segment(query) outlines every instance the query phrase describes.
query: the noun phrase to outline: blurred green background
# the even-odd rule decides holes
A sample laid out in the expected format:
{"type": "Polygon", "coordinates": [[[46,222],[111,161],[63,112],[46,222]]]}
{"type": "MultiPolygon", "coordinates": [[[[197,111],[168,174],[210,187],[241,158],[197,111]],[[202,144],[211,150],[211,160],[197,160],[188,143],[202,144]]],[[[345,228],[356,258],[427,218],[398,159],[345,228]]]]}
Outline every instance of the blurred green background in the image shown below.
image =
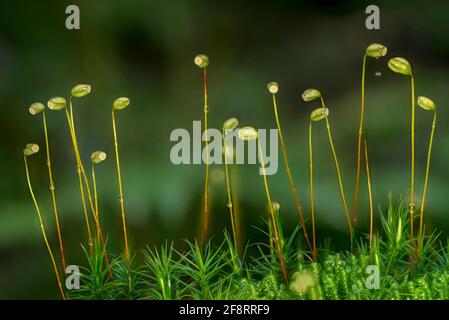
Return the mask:
{"type": "MultiPolygon", "coordinates": [[[[219,128],[225,119],[235,115],[241,123],[261,128],[275,128],[271,99],[265,84],[274,80],[280,84],[278,99],[281,120],[294,176],[307,213],[309,209],[307,132],[309,112],[316,106],[299,101],[300,93],[309,86],[322,90],[331,112],[331,122],[349,203],[351,208],[355,177],[356,136],[360,106],[360,83],[362,58],[366,45],[379,41],[389,48],[388,56],[405,56],[412,64],[416,78],[417,94],[432,97],[439,106],[439,118],[432,162],[426,219],[428,225],[443,232],[442,239],[447,236],[449,195],[448,171],[449,147],[448,133],[449,37],[447,23],[448,1],[377,1],[381,11],[381,30],[368,31],[365,27],[367,2],[357,1],[210,2],[206,1],[4,1],[0,1],[0,178],[0,298],[58,298],[57,288],[26,183],[21,153],[24,144],[31,141],[44,145],[41,120],[28,114],[28,106],[35,101],[45,101],[54,94],[68,96],[72,85],[89,82],[94,90],[89,96],[75,101],[75,114],[81,152],[86,166],[91,152],[98,149],[106,151],[110,159],[97,168],[100,209],[108,240],[109,252],[120,253],[122,239],[112,137],[111,104],[119,96],[130,96],[131,107],[117,114],[125,198],[131,246],[137,254],[141,248],[171,239],[182,245],[182,239],[192,239],[198,227],[203,166],[174,166],[170,161],[170,132],[176,128],[192,129],[192,121],[202,119],[201,73],[192,61],[196,53],[207,53],[210,59],[208,72],[210,126],[219,128]],[[72,32],[65,28],[65,7],[70,4],[80,5],[82,29],[72,32]]],[[[409,153],[410,99],[409,79],[388,71],[385,59],[368,59],[366,87],[366,121],[376,209],[385,207],[389,192],[396,201],[408,194],[410,157],[409,153]]],[[[63,112],[47,112],[58,202],[68,263],[85,265],[80,243],[87,245],[74,157],[63,112]]],[[[324,126],[316,126],[314,135],[316,203],[320,243],[329,236],[347,248],[344,214],[339,197],[337,180],[324,126]]],[[[263,227],[266,205],[262,181],[255,166],[241,166],[235,171],[244,233],[249,241],[265,240],[253,226],[263,227]]],[[[43,152],[29,160],[33,184],[46,219],[46,226],[55,251],[57,246],[43,152]]],[[[222,166],[212,166],[211,171],[212,235],[221,240],[223,227],[229,225],[222,166]]],[[[273,198],[281,204],[282,219],[290,232],[297,221],[294,203],[280,156],[278,174],[269,178],[273,198]]],[[[417,113],[417,197],[421,194],[428,139],[432,115],[419,109],[417,113]]],[[[368,214],[366,180],[362,174],[359,212],[362,231],[366,233],[368,214]]]]}

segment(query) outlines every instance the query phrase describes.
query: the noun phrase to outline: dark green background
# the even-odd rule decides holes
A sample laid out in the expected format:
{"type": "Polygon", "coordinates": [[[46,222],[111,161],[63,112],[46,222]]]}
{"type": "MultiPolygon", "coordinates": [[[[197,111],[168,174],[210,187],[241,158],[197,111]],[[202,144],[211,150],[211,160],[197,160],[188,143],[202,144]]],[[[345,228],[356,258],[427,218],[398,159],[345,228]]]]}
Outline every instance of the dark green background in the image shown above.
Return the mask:
{"type": "MultiPolygon", "coordinates": [[[[199,166],[173,166],[169,160],[170,132],[177,127],[191,129],[193,120],[201,120],[202,114],[201,73],[192,61],[196,53],[207,53],[210,59],[209,74],[210,125],[219,128],[225,119],[236,115],[241,123],[263,128],[275,128],[271,99],[265,85],[273,79],[280,84],[278,102],[292,170],[308,213],[308,156],[307,145],[308,113],[318,105],[300,102],[300,93],[310,86],[322,91],[331,110],[331,122],[350,206],[354,185],[356,135],[360,105],[360,81],[362,56],[368,43],[380,42],[389,47],[388,57],[404,56],[412,63],[416,78],[417,94],[432,97],[439,106],[439,118],[431,171],[426,221],[431,228],[447,230],[449,144],[447,139],[449,44],[447,17],[449,3],[432,1],[378,1],[381,11],[381,31],[368,31],[365,27],[365,3],[358,1],[249,1],[245,2],[175,1],[3,1],[0,5],[0,298],[57,298],[58,293],[33,206],[25,182],[21,151],[26,142],[44,143],[41,121],[27,113],[28,106],[35,101],[45,101],[53,95],[68,95],[71,87],[78,83],[90,83],[94,89],[89,96],[75,101],[75,112],[83,160],[88,164],[88,154],[97,149],[105,150],[110,158],[97,171],[101,213],[109,241],[109,249],[114,255],[120,251],[122,236],[120,226],[118,194],[113,156],[112,130],[110,113],[112,101],[119,96],[130,96],[131,107],[117,114],[126,207],[132,248],[137,253],[146,245],[169,240],[192,239],[198,224],[203,168],[199,166]],[[70,31],[65,28],[65,6],[78,3],[81,11],[81,31],[70,31]]],[[[385,206],[390,191],[395,201],[407,196],[409,185],[409,162],[410,91],[408,78],[390,72],[386,66],[387,59],[370,59],[367,64],[366,115],[376,208],[385,206]]],[[[47,112],[56,185],[68,262],[75,264],[84,264],[80,243],[86,243],[74,158],[63,113],[47,112]]],[[[324,127],[316,128],[315,133],[316,202],[320,242],[327,236],[346,246],[346,229],[335,172],[324,127]]],[[[266,205],[262,182],[255,166],[241,166],[236,173],[245,234],[251,241],[264,240],[250,225],[263,226],[266,205]]],[[[56,253],[56,236],[51,212],[44,153],[30,159],[33,184],[46,218],[47,228],[56,253]]],[[[212,216],[213,233],[218,240],[224,225],[228,224],[222,166],[211,168],[212,216]]],[[[279,173],[269,178],[273,198],[281,203],[281,214],[289,231],[297,219],[282,161],[279,157],[279,173]]],[[[431,114],[417,109],[417,197],[421,194],[431,114]]],[[[367,229],[366,180],[361,181],[360,216],[364,233],[367,229]]]]}

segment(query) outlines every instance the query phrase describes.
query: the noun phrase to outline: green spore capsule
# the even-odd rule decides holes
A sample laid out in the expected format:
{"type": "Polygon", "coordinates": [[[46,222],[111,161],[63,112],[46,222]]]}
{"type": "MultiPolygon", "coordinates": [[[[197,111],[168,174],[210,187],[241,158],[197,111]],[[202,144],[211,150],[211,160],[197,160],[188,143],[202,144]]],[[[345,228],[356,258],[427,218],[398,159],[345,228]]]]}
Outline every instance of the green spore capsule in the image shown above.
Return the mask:
{"type": "Polygon", "coordinates": [[[66,99],[62,97],[52,97],[47,103],[48,108],[51,110],[60,110],[65,108],[67,104],[66,99]]]}
{"type": "Polygon", "coordinates": [[[199,54],[194,58],[194,62],[199,68],[203,68],[202,69],[207,67],[209,63],[209,57],[204,54],[199,54]]]}
{"type": "Polygon", "coordinates": [[[278,92],[279,88],[278,83],[273,81],[273,82],[268,83],[267,87],[268,91],[272,94],[276,94],[278,92]]]}
{"type": "Polygon", "coordinates": [[[91,154],[91,162],[95,164],[98,164],[102,162],[106,159],[107,156],[105,152],[101,151],[96,151],[91,154]]]}
{"type": "Polygon", "coordinates": [[[321,98],[322,96],[320,91],[316,89],[311,88],[304,91],[301,96],[304,101],[307,102],[308,102],[321,98]]]}
{"type": "Polygon", "coordinates": [[[244,127],[242,127],[242,128],[238,130],[238,135],[241,140],[247,141],[252,140],[256,140],[258,137],[258,133],[256,129],[252,127],[248,126],[244,127]]]}
{"type": "Polygon", "coordinates": [[[311,121],[317,122],[322,120],[328,117],[329,115],[329,109],[327,108],[320,108],[313,110],[310,116],[311,121]]]}
{"type": "Polygon", "coordinates": [[[91,86],[87,84],[79,84],[75,86],[74,86],[71,91],[71,95],[74,97],[83,97],[87,95],[91,92],[91,86]]]}
{"type": "Polygon", "coordinates": [[[387,47],[384,46],[384,45],[377,43],[373,43],[369,45],[366,50],[366,55],[371,57],[376,58],[384,57],[387,53],[387,47]]]}
{"type": "Polygon", "coordinates": [[[113,102],[113,109],[116,110],[121,110],[129,106],[130,102],[130,99],[126,97],[121,97],[117,99],[113,102]]]}
{"type": "Polygon", "coordinates": [[[44,104],[39,102],[35,102],[37,103],[33,103],[29,108],[29,112],[31,115],[35,115],[41,113],[45,108],[44,104]]]}
{"type": "Polygon", "coordinates": [[[38,153],[39,149],[40,149],[38,144],[32,143],[28,143],[23,150],[24,157],[25,156],[30,156],[34,154],[38,153]]]}
{"type": "Polygon", "coordinates": [[[401,57],[397,57],[390,59],[388,62],[388,67],[394,72],[402,74],[409,76],[412,75],[412,69],[410,63],[405,59],[401,57]]]}
{"type": "Polygon", "coordinates": [[[425,110],[432,111],[436,109],[436,106],[434,102],[429,98],[424,96],[418,96],[417,101],[418,106],[425,110]]]}
{"type": "Polygon", "coordinates": [[[238,119],[233,117],[234,118],[230,118],[223,123],[222,129],[225,131],[229,130],[233,130],[237,128],[239,123],[238,119]]]}

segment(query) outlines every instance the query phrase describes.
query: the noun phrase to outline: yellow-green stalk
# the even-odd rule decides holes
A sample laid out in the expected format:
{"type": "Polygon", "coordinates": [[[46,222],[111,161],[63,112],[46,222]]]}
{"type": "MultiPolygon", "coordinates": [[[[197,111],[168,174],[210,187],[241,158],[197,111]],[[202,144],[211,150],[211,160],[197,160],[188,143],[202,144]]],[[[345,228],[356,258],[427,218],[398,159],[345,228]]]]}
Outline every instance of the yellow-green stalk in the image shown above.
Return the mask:
{"type": "Polygon", "coordinates": [[[426,171],[425,175],[425,179],[422,197],[420,215],[420,221],[419,228],[418,239],[417,260],[419,260],[421,252],[422,241],[423,233],[423,222],[425,203],[429,176],[431,155],[434,136],[436,125],[437,114],[436,110],[436,106],[434,102],[430,99],[423,96],[419,96],[417,100],[417,104],[423,109],[429,111],[433,111],[434,114],[433,119],[430,137],[427,158],[426,171]]]}
{"type": "Polygon", "coordinates": [[[310,116],[309,127],[309,166],[310,188],[310,204],[311,208],[312,230],[312,256],[315,261],[318,254],[316,242],[316,237],[315,214],[314,199],[313,176],[313,155],[312,132],[312,128],[313,122],[317,122],[322,120],[329,115],[329,111],[327,108],[320,108],[313,111],[310,116]]]}
{"type": "Polygon", "coordinates": [[[208,113],[209,109],[208,105],[207,88],[207,67],[209,63],[209,58],[203,54],[199,54],[194,58],[194,62],[199,68],[203,70],[203,83],[204,105],[203,109],[204,117],[204,131],[206,162],[204,182],[204,191],[203,208],[202,225],[200,230],[199,239],[200,244],[202,244],[206,241],[208,232],[209,220],[208,200],[209,190],[209,158],[208,135],[208,113]]]}
{"type": "Polygon", "coordinates": [[[337,173],[342,201],[344,206],[349,231],[351,239],[352,239],[352,225],[350,219],[349,212],[346,200],[340,169],[339,164],[336,153],[331,133],[330,125],[328,120],[326,117],[326,125],[330,144],[333,155],[337,173]]]}
{"type": "Polygon", "coordinates": [[[283,254],[283,250],[281,244],[281,239],[280,235],[273,205],[266,176],[265,161],[258,138],[258,134],[257,130],[252,127],[242,127],[238,132],[239,138],[245,141],[253,140],[257,140],[260,160],[265,191],[269,208],[270,214],[271,223],[273,231],[274,242],[276,254],[278,257],[280,269],[285,283],[288,283],[288,272],[283,254]]]}
{"type": "Polygon", "coordinates": [[[23,151],[25,168],[28,187],[38,216],[40,226],[44,241],[50,256],[56,277],[61,296],[65,301],[65,294],[62,285],[57,266],[55,261],[54,256],[47,237],[43,221],[41,212],[32,188],[29,171],[27,160],[28,157],[31,156],[39,151],[39,145],[31,143],[26,145],[23,151]]]}
{"type": "Polygon", "coordinates": [[[66,269],[66,265],[62,235],[59,219],[56,197],[55,192],[55,183],[53,179],[53,174],[51,165],[51,161],[49,143],[46,118],[45,111],[45,107],[41,102],[36,102],[29,107],[29,111],[31,115],[36,115],[42,113],[43,124],[45,141],[47,162],[46,162],[48,170],[49,180],[49,187],[51,194],[52,198],[53,210],[56,226],[62,265],[64,270],[66,269]]]}
{"type": "Polygon", "coordinates": [[[363,130],[365,107],[365,83],[366,63],[367,57],[377,58],[384,57],[387,53],[387,49],[383,44],[373,43],[368,46],[364,55],[363,60],[362,70],[361,91],[361,109],[359,129],[358,134],[357,157],[357,169],[354,196],[353,219],[353,224],[356,228],[357,220],[358,196],[359,189],[359,185],[361,166],[361,146],[363,130]]]}
{"type": "Polygon", "coordinates": [[[116,160],[117,171],[119,190],[119,199],[121,207],[121,214],[125,245],[125,257],[128,262],[130,261],[129,248],[127,234],[126,220],[124,203],[122,183],[119,156],[119,146],[117,138],[115,116],[115,111],[124,109],[129,106],[130,102],[129,98],[125,97],[122,97],[115,100],[113,104],[112,111],[112,119],[114,140],[116,160]]]}
{"type": "Polygon", "coordinates": [[[239,257],[243,257],[244,252],[243,243],[243,236],[241,228],[241,223],[240,208],[238,194],[237,167],[234,166],[231,177],[230,178],[233,182],[233,187],[231,191],[232,198],[233,202],[233,211],[235,219],[235,224],[237,244],[237,250],[239,257]]]}
{"type": "Polygon", "coordinates": [[[300,223],[303,230],[305,240],[307,245],[310,250],[312,250],[312,248],[308,234],[303,212],[302,208],[302,204],[298,194],[296,185],[294,182],[291,171],[289,165],[287,153],[286,148],[285,141],[282,134],[278,112],[276,97],[279,87],[276,82],[270,82],[267,86],[268,91],[272,94],[273,105],[276,123],[278,131],[284,162],[285,167],[290,186],[293,194],[300,223]]]}
{"type": "Polygon", "coordinates": [[[367,183],[369,200],[370,218],[370,230],[369,239],[370,255],[372,252],[373,232],[373,225],[374,221],[373,214],[373,201],[371,183],[371,178],[369,164],[368,151],[366,139],[365,138],[364,143],[365,161],[366,167],[367,183]]]}
{"type": "Polygon", "coordinates": [[[414,222],[416,206],[414,199],[415,172],[415,91],[414,78],[412,68],[410,63],[405,59],[401,57],[396,57],[388,60],[388,66],[393,72],[405,75],[410,77],[411,85],[411,108],[412,106],[411,115],[411,166],[410,189],[410,201],[409,205],[410,223],[410,240],[413,245],[414,233],[414,222]]]}

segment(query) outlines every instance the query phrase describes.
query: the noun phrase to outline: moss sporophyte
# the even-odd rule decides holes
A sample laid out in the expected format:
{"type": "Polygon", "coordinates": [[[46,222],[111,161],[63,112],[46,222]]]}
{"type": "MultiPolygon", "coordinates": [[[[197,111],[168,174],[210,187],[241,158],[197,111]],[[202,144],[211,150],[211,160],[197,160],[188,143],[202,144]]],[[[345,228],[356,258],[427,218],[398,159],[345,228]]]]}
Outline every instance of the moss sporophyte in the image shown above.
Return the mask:
{"type": "Polygon", "coordinates": [[[359,185],[361,166],[361,149],[363,130],[364,126],[365,112],[365,85],[366,63],[367,57],[371,57],[377,59],[384,57],[387,53],[387,47],[381,44],[373,43],[368,46],[366,50],[365,54],[363,58],[362,69],[361,92],[361,106],[360,121],[358,133],[357,156],[357,167],[355,187],[354,195],[353,212],[353,224],[355,228],[357,224],[358,193],[359,191],[359,185]]]}
{"type": "MultiPolygon", "coordinates": [[[[265,192],[267,199],[270,216],[270,222],[269,226],[273,232],[274,240],[273,238],[276,253],[279,261],[279,265],[283,278],[286,283],[288,282],[288,273],[283,253],[283,249],[281,245],[281,239],[277,221],[270,193],[267,179],[265,169],[265,162],[261,148],[260,144],[259,142],[257,147],[261,161],[261,167],[264,184],[265,192]]],[[[256,129],[249,126],[245,126],[238,130],[238,134],[240,139],[246,141],[256,140],[258,143],[258,133],[256,129]]]]}
{"type": "Polygon", "coordinates": [[[202,244],[206,241],[208,232],[209,220],[209,197],[208,199],[209,191],[209,161],[208,128],[208,116],[209,108],[208,104],[207,87],[207,68],[209,64],[209,58],[203,54],[199,54],[194,58],[194,62],[203,72],[203,85],[204,105],[203,110],[204,118],[205,150],[206,157],[205,162],[204,192],[202,217],[202,221],[198,237],[201,244],[202,244]]]}
{"type": "Polygon", "coordinates": [[[268,91],[272,94],[273,105],[276,123],[278,131],[279,138],[286,171],[289,182],[294,198],[299,219],[300,224],[301,224],[306,242],[310,250],[312,250],[312,247],[309,238],[306,225],[302,207],[302,204],[298,194],[297,188],[292,175],[289,164],[288,159],[285,142],[282,134],[278,111],[276,96],[279,90],[279,85],[275,82],[270,82],[267,86],[268,91]]]}
{"type": "Polygon", "coordinates": [[[322,120],[329,115],[329,110],[326,108],[320,108],[313,111],[310,116],[309,131],[309,160],[310,194],[311,219],[312,227],[312,253],[314,260],[316,259],[318,254],[316,240],[315,212],[314,198],[313,177],[313,156],[312,133],[312,126],[313,122],[317,122],[322,120]]]}
{"type": "MultiPolygon", "coordinates": [[[[325,120],[328,137],[336,168],[341,197],[344,209],[350,237],[352,244],[353,236],[353,229],[350,217],[344,189],[340,167],[335,149],[331,132],[329,120],[328,121],[329,109],[325,106],[324,100],[320,91],[316,89],[307,89],[301,94],[302,99],[306,102],[310,102],[319,99],[321,103],[321,108],[314,111],[311,115],[311,121],[316,121],[325,120]]],[[[311,147],[311,138],[309,138],[309,144],[311,147]]],[[[311,137],[311,129],[309,129],[310,135],[311,137]]]]}
{"type": "MultiPolygon", "coordinates": [[[[230,183],[229,171],[228,166],[228,158],[231,157],[232,159],[234,153],[232,149],[227,150],[227,145],[228,143],[226,139],[228,135],[233,133],[238,126],[238,118],[230,118],[224,122],[222,127],[223,147],[223,156],[225,164],[225,175],[227,195],[227,206],[229,210],[232,230],[233,236],[233,244],[236,252],[239,252],[238,248],[240,244],[240,240],[238,237],[237,224],[238,217],[234,208],[230,183]]],[[[237,260],[238,257],[233,257],[233,260],[237,260]]]]}
{"type": "MultiPolygon", "coordinates": [[[[63,110],[66,116],[77,169],[78,182],[87,235],[88,245],[85,250],[89,268],[82,269],[80,290],[64,290],[61,270],[66,268],[68,259],[64,247],[51,153],[45,106],[39,102],[34,103],[27,109],[32,116],[42,116],[50,196],[59,250],[53,254],[51,234],[46,230],[45,207],[42,211],[32,186],[28,162],[31,157],[38,159],[39,146],[34,143],[27,144],[22,150],[27,185],[37,214],[40,229],[56,280],[61,298],[101,299],[344,299],[449,299],[449,245],[438,245],[436,233],[426,234],[425,216],[432,150],[436,130],[437,108],[433,100],[424,96],[415,97],[414,77],[410,63],[401,56],[388,60],[388,67],[396,73],[411,77],[411,164],[410,197],[405,204],[401,200],[395,205],[390,197],[387,210],[375,215],[372,183],[375,179],[370,169],[367,136],[364,130],[365,116],[365,80],[368,57],[377,59],[387,55],[387,48],[381,44],[373,43],[367,47],[363,58],[361,87],[362,93],[360,120],[358,126],[353,216],[351,220],[345,192],[344,182],[330,126],[330,109],[326,106],[321,91],[307,88],[300,96],[306,102],[319,102],[320,106],[309,114],[308,141],[309,167],[310,221],[305,213],[292,173],[292,167],[287,156],[285,137],[281,128],[278,104],[279,85],[275,82],[268,83],[267,90],[271,95],[276,127],[270,131],[268,155],[266,130],[247,126],[239,128],[239,120],[235,117],[227,119],[219,129],[209,128],[207,89],[207,68],[210,60],[204,55],[195,56],[194,63],[202,70],[203,86],[203,123],[194,120],[192,139],[187,130],[178,128],[170,136],[171,141],[182,140],[169,152],[173,164],[205,164],[204,182],[201,201],[200,230],[195,239],[187,242],[183,249],[176,249],[173,243],[144,250],[144,265],[138,266],[129,245],[116,119],[117,112],[130,106],[130,99],[126,97],[117,98],[112,104],[112,129],[124,246],[123,255],[108,255],[100,219],[99,193],[96,174],[97,166],[107,158],[105,151],[90,151],[91,175],[86,174],[76,132],[73,99],[91,95],[92,87],[87,84],[78,84],[71,89],[69,101],[60,96],[49,99],[47,105],[50,110],[63,110]],[[321,207],[315,200],[315,188],[313,159],[313,126],[324,123],[336,170],[339,190],[351,243],[352,253],[338,253],[330,250],[330,242],[318,243],[316,220],[316,209],[321,207]],[[236,164],[240,164],[240,155],[245,153],[245,146],[252,151],[252,164],[260,163],[259,174],[263,179],[263,188],[268,214],[260,214],[266,222],[266,228],[258,228],[269,238],[261,243],[242,245],[246,242],[239,230],[241,216],[237,209],[236,164]],[[427,152],[427,159],[420,208],[418,233],[414,231],[415,209],[415,104],[433,115],[427,152]],[[224,242],[209,239],[210,209],[209,185],[213,180],[209,181],[209,168],[210,164],[221,164],[226,191],[226,213],[233,233],[224,231],[224,242]],[[273,196],[278,190],[270,189],[268,176],[277,173],[277,143],[279,139],[282,155],[299,222],[290,235],[286,234],[282,221],[288,219],[289,208],[282,206],[273,196]],[[365,158],[366,190],[369,202],[369,211],[359,209],[358,197],[360,186],[362,153],[365,158]],[[369,214],[369,231],[361,237],[356,236],[354,230],[361,231],[363,226],[358,221],[362,212],[369,214]],[[381,276],[377,290],[371,290],[366,275],[368,269],[381,276]],[[189,162],[191,141],[194,149],[193,162],[189,162]],[[298,233],[302,233],[305,241],[297,243],[298,233]],[[259,254],[253,254],[250,248],[257,247],[259,254]],[[374,229],[378,218],[381,227],[374,229]],[[312,231],[310,240],[308,232],[309,225],[312,231]],[[96,224],[92,230],[91,217],[96,224]],[[182,153],[187,150],[187,157],[182,153]]],[[[109,215],[103,214],[104,219],[111,219],[109,215]]]]}
{"type": "Polygon", "coordinates": [[[126,97],[122,97],[117,99],[113,102],[112,111],[112,121],[114,141],[116,161],[117,174],[119,190],[119,199],[121,210],[121,215],[123,231],[125,246],[125,257],[128,262],[130,259],[128,240],[127,232],[125,211],[123,191],[121,175],[120,163],[119,156],[119,146],[117,137],[115,115],[116,111],[124,109],[128,107],[130,103],[130,99],[126,97]]]}
{"type": "Polygon", "coordinates": [[[410,77],[411,85],[411,151],[411,165],[410,188],[410,201],[409,205],[410,221],[410,239],[413,240],[414,228],[414,222],[416,206],[414,199],[415,175],[415,82],[411,66],[409,62],[405,59],[401,57],[396,57],[388,60],[388,66],[393,72],[404,75],[410,77]]]}
{"type": "MultiPolygon", "coordinates": [[[[106,159],[106,153],[102,151],[96,151],[91,154],[91,163],[92,163],[91,167],[93,186],[94,193],[95,211],[95,215],[99,221],[98,197],[97,192],[97,186],[95,174],[95,165],[96,165],[102,162],[106,159]]],[[[97,237],[100,238],[99,230],[101,229],[97,228],[97,237]]]]}
{"type": "Polygon", "coordinates": [[[423,231],[424,211],[428,182],[429,176],[431,155],[436,125],[437,113],[437,109],[435,103],[429,98],[420,95],[417,99],[418,106],[424,110],[433,112],[433,118],[429,142],[426,167],[425,178],[422,196],[420,213],[419,224],[418,242],[417,255],[417,260],[419,260],[421,252],[422,246],[423,231]]]}
{"type": "Polygon", "coordinates": [[[39,102],[35,102],[29,107],[29,111],[31,115],[35,115],[42,114],[44,134],[46,151],[48,173],[49,179],[49,187],[51,194],[55,221],[58,237],[60,252],[61,260],[64,270],[66,269],[66,265],[64,249],[60,224],[59,219],[58,208],[57,204],[55,191],[56,187],[53,177],[53,173],[51,165],[50,149],[49,144],[48,134],[47,127],[47,123],[44,104],[39,102]]]}
{"type": "Polygon", "coordinates": [[[43,238],[49,254],[53,267],[62,299],[66,300],[65,299],[65,294],[61,282],[57,265],[50,245],[47,236],[42,216],[41,211],[36,198],[31,184],[31,180],[28,165],[27,158],[37,153],[40,149],[38,145],[33,143],[28,143],[23,150],[23,157],[25,168],[27,182],[30,194],[33,200],[38,217],[41,230],[43,238]]]}

